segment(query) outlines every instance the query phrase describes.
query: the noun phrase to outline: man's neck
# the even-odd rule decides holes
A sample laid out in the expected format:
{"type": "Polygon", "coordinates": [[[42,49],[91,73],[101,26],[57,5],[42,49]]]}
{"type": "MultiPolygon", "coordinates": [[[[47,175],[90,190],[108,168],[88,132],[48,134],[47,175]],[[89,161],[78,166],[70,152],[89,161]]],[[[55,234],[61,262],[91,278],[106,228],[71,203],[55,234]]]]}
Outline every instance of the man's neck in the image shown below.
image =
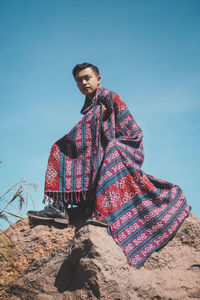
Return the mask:
{"type": "Polygon", "coordinates": [[[87,97],[91,102],[93,100],[96,94],[97,89],[95,92],[87,96],[87,97]]]}

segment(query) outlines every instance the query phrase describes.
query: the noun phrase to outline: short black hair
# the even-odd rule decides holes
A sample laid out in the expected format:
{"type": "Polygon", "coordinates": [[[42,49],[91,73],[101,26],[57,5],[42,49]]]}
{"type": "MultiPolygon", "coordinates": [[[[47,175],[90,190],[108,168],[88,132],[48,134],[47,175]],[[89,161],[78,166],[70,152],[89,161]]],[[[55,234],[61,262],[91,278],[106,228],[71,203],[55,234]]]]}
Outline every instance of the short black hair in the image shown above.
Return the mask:
{"type": "Polygon", "coordinates": [[[86,63],[78,64],[73,68],[73,69],[72,73],[75,79],[76,74],[80,71],[85,69],[89,67],[97,74],[95,75],[99,75],[99,71],[98,67],[93,65],[90,63],[84,62],[86,63]]]}

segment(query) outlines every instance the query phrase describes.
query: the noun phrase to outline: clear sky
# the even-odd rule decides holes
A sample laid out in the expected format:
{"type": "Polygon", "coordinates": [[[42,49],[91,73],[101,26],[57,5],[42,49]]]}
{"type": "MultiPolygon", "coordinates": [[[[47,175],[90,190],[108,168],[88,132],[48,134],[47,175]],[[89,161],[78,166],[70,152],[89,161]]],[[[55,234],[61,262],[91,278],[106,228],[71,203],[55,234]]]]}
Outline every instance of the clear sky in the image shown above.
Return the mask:
{"type": "Polygon", "coordinates": [[[38,193],[31,193],[36,207],[30,202],[27,209],[42,209],[44,178],[50,149],[53,143],[68,132],[81,119],[80,110],[85,99],[78,90],[71,73],[75,64],[88,61],[98,66],[102,77],[102,85],[117,92],[125,102],[144,132],[145,161],[142,169],[147,173],[180,185],[183,189],[195,214],[200,217],[200,150],[200,0],[83,0],[0,0],[0,160],[4,162],[0,166],[0,194],[21,178],[25,178],[38,184],[38,193]]]}

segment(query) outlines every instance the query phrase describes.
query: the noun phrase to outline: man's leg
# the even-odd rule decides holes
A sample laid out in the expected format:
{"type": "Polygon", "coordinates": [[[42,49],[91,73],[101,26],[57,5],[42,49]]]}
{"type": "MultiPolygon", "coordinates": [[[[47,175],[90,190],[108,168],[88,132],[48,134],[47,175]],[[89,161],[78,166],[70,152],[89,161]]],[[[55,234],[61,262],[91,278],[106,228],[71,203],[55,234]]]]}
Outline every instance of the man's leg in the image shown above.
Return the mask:
{"type": "Polygon", "coordinates": [[[90,190],[87,196],[87,201],[85,213],[86,213],[87,218],[86,222],[89,224],[103,226],[103,227],[107,227],[107,223],[105,219],[96,209],[96,191],[94,190],[90,190]]]}

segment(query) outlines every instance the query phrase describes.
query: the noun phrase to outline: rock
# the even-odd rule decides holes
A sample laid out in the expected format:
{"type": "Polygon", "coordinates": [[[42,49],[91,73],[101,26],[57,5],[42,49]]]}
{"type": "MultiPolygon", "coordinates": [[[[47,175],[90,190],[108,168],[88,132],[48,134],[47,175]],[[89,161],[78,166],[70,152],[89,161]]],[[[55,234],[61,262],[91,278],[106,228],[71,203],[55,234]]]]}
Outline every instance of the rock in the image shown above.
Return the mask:
{"type": "Polygon", "coordinates": [[[10,227],[8,231],[10,236],[16,237],[16,231],[20,242],[19,247],[26,248],[28,256],[33,256],[32,262],[31,259],[26,267],[23,274],[8,284],[6,288],[2,291],[2,299],[20,299],[53,300],[88,299],[123,300],[152,299],[156,300],[185,299],[200,299],[200,220],[192,214],[184,221],[184,222],[175,236],[165,247],[151,256],[140,269],[135,269],[128,265],[126,258],[121,249],[117,246],[112,238],[107,232],[106,228],[90,225],[79,224],[77,227],[60,228],[56,228],[52,225],[40,225],[30,228],[27,219],[23,219],[15,225],[15,234],[10,227]]]}

